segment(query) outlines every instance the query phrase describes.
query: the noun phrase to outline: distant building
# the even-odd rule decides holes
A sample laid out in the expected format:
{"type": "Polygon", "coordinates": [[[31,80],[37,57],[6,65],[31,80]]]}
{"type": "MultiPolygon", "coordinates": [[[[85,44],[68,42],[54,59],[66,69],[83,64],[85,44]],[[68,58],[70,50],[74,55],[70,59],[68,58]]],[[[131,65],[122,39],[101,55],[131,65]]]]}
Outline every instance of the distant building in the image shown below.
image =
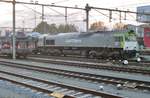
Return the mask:
{"type": "Polygon", "coordinates": [[[137,35],[137,39],[139,44],[141,47],[146,46],[150,46],[145,44],[146,43],[145,38],[146,38],[145,35],[148,31],[149,29],[150,31],[150,25],[148,24],[144,24],[136,26],[134,25],[128,24],[127,27],[129,29],[131,29],[135,31],[137,35]],[[144,31],[147,30],[147,32],[144,31]]]}
{"type": "Polygon", "coordinates": [[[130,24],[128,24],[127,27],[129,30],[134,30],[136,33],[137,37],[143,37],[144,35],[143,34],[143,30],[144,30],[142,25],[138,25],[138,26],[130,24]]]}
{"type": "Polygon", "coordinates": [[[137,12],[141,14],[138,14],[137,17],[137,21],[146,23],[150,23],[150,15],[144,15],[144,12],[146,14],[150,14],[150,5],[146,6],[141,6],[137,7],[137,12]]]}
{"type": "Polygon", "coordinates": [[[132,26],[130,27],[133,27],[135,31],[137,32],[139,42],[142,46],[142,43],[144,46],[145,42],[144,43],[145,38],[144,35],[145,37],[145,29],[149,29],[150,27],[150,15],[147,14],[150,14],[150,5],[146,5],[148,6],[141,6],[137,7],[137,14],[138,12],[137,17],[137,21],[143,23],[145,23],[138,26],[134,26],[136,27],[132,26]]]}

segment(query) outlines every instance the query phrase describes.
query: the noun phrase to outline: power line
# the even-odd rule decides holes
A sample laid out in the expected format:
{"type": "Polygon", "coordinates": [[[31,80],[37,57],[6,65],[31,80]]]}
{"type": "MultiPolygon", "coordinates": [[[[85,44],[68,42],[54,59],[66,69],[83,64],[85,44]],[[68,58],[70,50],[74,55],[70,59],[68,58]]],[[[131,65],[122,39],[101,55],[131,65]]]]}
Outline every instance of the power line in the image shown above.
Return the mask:
{"type": "MultiPolygon", "coordinates": [[[[106,17],[110,18],[110,16],[108,16],[108,15],[103,13],[96,9],[95,10],[95,11],[106,17]]],[[[133,16],[129,14],[127,15],[129,15],[134,19],[123,19],[123,18],[122,16],[122,20],[135,21],[136,21],[134,16],[133,16]]],[[[112,18],[110,19],[117,20],[116,18],[112,18]]],[[[117,14],[118,16],[118,13],[114,13],[117,14]]]]}
{"type": "MultiPolygon", "coordinates": [[[[25,7],[32,10],[34,12],[40,15],[42,15],[42,13],[37,11],[34,9],[27,6],[23,5],[25,7]]],[[[43,16],[50,17],[63,17],[59,15],[50,15],[47,14],[43,16]]]]}
{"type": "MultiPolygon", "coordinates": [[[[112,9],[108,8],[104,8],[89,6],[90,5],[86,4],[85,8],[74,7],[64,6],[57,5],[51,4],[45,4],[35,3],[21,2],[13,0],[14,1],[7,1],[1,0],[0,2],[3,2],[15,4],[21,4],[34,5],[45,6],[54,7],[61,8],[65,8],[65,20],[67,20],[67,9],[73,9],[84,10],[86,14],[85,13],[86,17],[86,29],[88,32],[89,22],[89,11],[90,13],[91,9],[94,9],[108,11],[110,12],[109,19],[111,20],[112,19],[111,15],[112,17],[112,12],[119,12],[120,13],[119,17],[120,23],[121,21],[121,13],[126,13],[124,14],[129,13],[134,14],[139,15],[137,14],[144,15],[149,15],[150,17],[150,14],[149,13],[145,13],[141,12],[143,13],[139,12],[132,11],[126,10],[128,11],[124,10],[112,9]]],[[[63,14],[55,10],[52,11],[54,11],[62,15],[63,14]]]]}
{"type": "Polygon", "coordinates": [[[62,3],[70,1],[71,0],[61,0],[59,1],[51,3],[53,4],[57,4],[55,3],[59,4],[57,3],[62,3]]]}
{"type": "Polygon", "coordinates": [[[123,5],[116,6],[110,7],[113,8],[119,7],[130,6],[135,6],[139,5],[146,4],[150,3],[150,2],[145,2],[143,3],[136,3],[123,5]]]}
{"type": "Polygon", "coordinates": [[[132,11],[126,10],[128,11],[124,10],[114,9],[106,8],[94,7],[90,6],[91,9],[97,9],[109,11],[117,12],[130,13],[136,14],[149,15],[150,17],[150,14],[148,13],[144,13],[132,11]]]}
{"type": "Polygon", "coordinates": [[[23,4],[23,6],[27,8],[32,10],[34,12],[40,15],[42,15],[42,13],[37,11],[37,10],[34,9],[27,6],[23,4]]]}
{"type": "MultiPolygon", "coordinates": [[[[55,7],[64,8],[75,9],[84,10],[88,10],[86,8],[72,7],[67,6],[63,6],[51,4],[45,4],[35,3],[21,2],[17,1],[14,3],[19,4],[23,4],[34,5],[47,6],[55,7]]],[[[98,9],[102,10],[111,11],[121,12],[128,13],[139,14],[146,15],[150,15],[149,13],[142,13],[133,11],[129,11],[114,9],[106,8],[102,8],[98,7],[88,6],[88,8],[93,9],[98,9]]],[[[12,1],[7,1],[1,0],[0,2],[12,3],[12,1]]]]}
{"type": "Polygon", "coordinates": [[[81,12],[74,12],[76,13],[71,13],[67,15],[69,16],[81,14],[81,12]]]}
{"type": "Polygon", "coordinates": [[[58,12],[58,11],[53,9],[49,7],[48,8],[57,13],[65,17],[66,16],[62,13],[58,12]]]}
{"type": "MultiPolygon", "coordinates": [[[[104,15],[106,17],[110,18],[110,16],[108,16],[108,15],[103,13],[96,9],[94,10],[96,11],[102,15],[104,15]]],[[[112,18],[111,16],[111,19],[116,20],[116,18],[112,18]]]]}
{"type": "Polygon", "coordinates": [[[94,10],[104,16],[109,18],[109,16],[108,15],[103,13],[96,9],[94,10]]]}
{"type": "MultiPolygon", "coordinates": [[[[57,7],[62,8],[66,8],[73,9],[86,10],[83,8],[75,7],[63,6],[51,4],[47,4],[37,3],[31,3],[25,2],[15,1],[16,4],[24,4],[33,5],[46,6],[57,7]]],[[[13,2],[11,1],[7,1],[1,0],[0,2],[11,3],[13,2]]]]}

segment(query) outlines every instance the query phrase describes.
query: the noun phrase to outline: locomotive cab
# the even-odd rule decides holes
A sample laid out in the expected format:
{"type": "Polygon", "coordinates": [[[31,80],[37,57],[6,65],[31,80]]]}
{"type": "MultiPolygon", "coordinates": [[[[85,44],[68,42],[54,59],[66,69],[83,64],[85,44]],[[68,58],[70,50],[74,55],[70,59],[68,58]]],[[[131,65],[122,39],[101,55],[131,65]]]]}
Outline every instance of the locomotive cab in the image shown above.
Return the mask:
{"type": "Polygon", "coordinates": [[[124,54],[129,56],[130,57],[135,57],[137,52],[138,52],[139,48],[138,42],[137,41],[135,32],[132,30],[126,33],[124,38],[125,40],[123,50],[124,50],[124,54]]]}

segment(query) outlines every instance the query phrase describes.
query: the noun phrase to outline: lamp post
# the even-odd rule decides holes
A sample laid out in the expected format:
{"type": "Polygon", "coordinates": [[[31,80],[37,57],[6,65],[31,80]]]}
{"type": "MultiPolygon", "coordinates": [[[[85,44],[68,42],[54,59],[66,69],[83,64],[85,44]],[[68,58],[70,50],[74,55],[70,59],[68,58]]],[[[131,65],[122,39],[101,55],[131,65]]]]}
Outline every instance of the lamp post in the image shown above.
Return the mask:
{"type": "Polygon", "coordinates": [[[12,57],[15,61],[16,57],[16,49],[15,42],[16,44],[15,35],[15,5],[16,1],[14,0],[13,0],[12,5],[13,3],[13,57],[12,57]]]}

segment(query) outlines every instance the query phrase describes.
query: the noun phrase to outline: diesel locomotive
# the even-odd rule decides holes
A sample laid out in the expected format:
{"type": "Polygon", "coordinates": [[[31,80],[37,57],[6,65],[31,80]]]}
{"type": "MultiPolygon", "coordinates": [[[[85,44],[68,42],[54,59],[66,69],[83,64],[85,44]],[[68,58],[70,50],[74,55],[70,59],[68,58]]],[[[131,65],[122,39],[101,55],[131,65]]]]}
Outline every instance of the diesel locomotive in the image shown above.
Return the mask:
{"type": "Polygon", "coordinates": [[[34,51],[36,53],[51,55],[61,55],[65,56],[70,55],[82,56],[90,58],[113,58],[117,59],[119,58],[124,59],[132,57],[135,57],[139,50],[139,46],[137,41],[136,38],[136,33],[132,30],[128,31],[106,31],[88,32],[81,32],[83,33],[77,32],[63,33],[59,33],[54,35],[42,36],[38,38],[37,47],[34,51]]]}

